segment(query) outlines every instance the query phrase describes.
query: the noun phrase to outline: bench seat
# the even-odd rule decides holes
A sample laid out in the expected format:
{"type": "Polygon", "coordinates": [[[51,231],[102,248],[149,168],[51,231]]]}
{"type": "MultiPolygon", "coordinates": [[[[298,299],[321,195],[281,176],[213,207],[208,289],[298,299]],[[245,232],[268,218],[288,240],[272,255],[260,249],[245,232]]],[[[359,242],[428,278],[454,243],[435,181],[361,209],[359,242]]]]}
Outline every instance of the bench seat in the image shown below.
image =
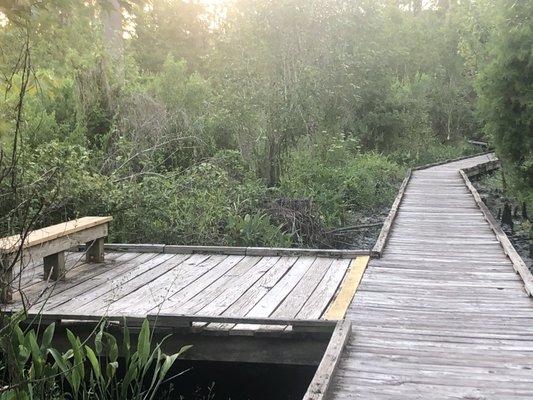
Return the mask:
{"type": "Polygon", "coordinates": [[[18,235],[0,238],[0,261],[2,269],[1,281],[2,292],[0,301],[5,302],[11,301],[12,297],[11,285],[13,281],[13,268],[16,263],[20,263],[22,268],[25,264],[42,258],[44,262],[44,278],[56,280],[64,278],[65,266],[65,251],[81,244],[87,244],[87,250],[86,257],[88,262],[104,262],[104,239],[108,234],[108,224],[113,218],[109,216],[104,217],[85,217],[58,224],[29,232],[24,238],[18,235]]]}

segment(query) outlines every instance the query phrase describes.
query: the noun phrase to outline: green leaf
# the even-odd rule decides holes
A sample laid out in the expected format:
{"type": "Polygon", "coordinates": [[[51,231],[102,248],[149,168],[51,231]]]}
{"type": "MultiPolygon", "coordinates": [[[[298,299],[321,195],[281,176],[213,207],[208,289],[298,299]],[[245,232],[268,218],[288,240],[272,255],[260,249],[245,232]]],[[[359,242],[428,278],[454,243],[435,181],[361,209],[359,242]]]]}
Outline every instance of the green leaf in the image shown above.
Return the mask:
{"type": "Polygon", "coordinates": [[[137,351],[139,355],[139,361],[141,365],[145,365],[147,363],[150,352],[150,337],[149,322],[145,319],[143,322],[140,333],[138,338],[137,351]]]}
{"type": "Polygon", "coordinates": [[[84,361],[84,355],[82,346],[80,341],[71,331],[67,329],[67,337],[71,345],[74,358],[74,362],[72,374],[72,380],[71,385],[73,385],[73,390],[76,397],[77,395],[82,378],[85,376],[84,361]]]}
{"type": "Polygon", "coordinates": [[[184,345],[186,346],[182,346],[176,355],[179,357],[180,356],[187,351],[193,347],[195,346],[191,345],[184,345]]]}
{"type": "Polygon", "coordinates": [[[139,378],[138,354],[136,351],[131,358],[131,363],[130,361],[129,367],[124,375],[123,384],[122,383],[121,394],[122,398],[126,398],[128,394],[132,382],[138,382],[139,378]]]}
{"type": "Polygon", "coordinates": [[[106,374],[108,378],[108,381],[112,381],[111,380],[115,375],[116,371],[118,368],[118,362],[115,361],[115,362],[108,363],[107,367],[106,368],[106,374]]]}
{"type": "Polygon", "coordinates": [[[13,390],[9,390],[9,391],[1,393],[0,398],[0,400],[18,400],[16,396],[16,392],[13,390]]]}
{"type": "Polygon", "coordinates": [[[126,321],[124,318],[123,340],[123,347],[125,362],[126,368],[128,368],[130,362],[131,352],[130,335],[129,330],[126,323],[126,321]]]}
{"type": "Polygon", "coordinates": [[[65,359],[57,350],[53,348],[49,348],[48,351],[52,356],[62,372],[65,373],[69,368],[65,359]]]}
{"type": "Polygon", "coordinates": [[[160,373],[160,380],[162,381],[165,377],[177,358],[179,357],[179,353],[175,353],[177,354],[169,355],[171,356],[165,355],[165,359],[161,368],[160,373]]]}
{"type": "Polygon", "coordinates": [[[55,327],[55,323],[51,323],[44,331],[41,346],[41,350],[44,351],[49,347],[52,341],[54,335],[55,327]]]}
{"type": "Polygon", "coordinates": [[[101,380],[102,378],[101,370],[100,368],[100,364],[97,357],[94,352],[89,346],[85,346],[87,357],[91,365],[95,375],[96,379],[101,380]]]}
{"type": "Polygon", "coordinates": [[[23,345],[21,343],[18,347],[18,350],[17,359],[20,367],[23,368],[30,356],[30,350],[23,345]]]}
{"type": "Polygon", "coordinates": [[[101,355],[102,351],[102,339],[104,327],[105,326],[103,322],[102,322],[99,327],[98,331],[95,336],[95,346],[96,354],[101,355]]]}
{"type": "Polygon", "coordinates": [[[25,339],[24,334],[20,327],[17,324],[14,328],[18,342],[18,344],[23,344],[25,343],[25,339]]]}
{"type": "Polygon", "coordinates": [[[42,354],[36,338],[35,332],[32,329],[27,337],[30,348],[33,364],[34,368],[35,378],[39,378],[42,371],[42,367],[44,363],[44,358],[42,354]]]}
{"type": "Polygon", "coordinates": [[[104,337],[106,338],[107,346],[107,355],[111,362],[115,362],[118,358],[118,346],[116,340],[114,336],[110,334],[105,332],[104,337]]]}

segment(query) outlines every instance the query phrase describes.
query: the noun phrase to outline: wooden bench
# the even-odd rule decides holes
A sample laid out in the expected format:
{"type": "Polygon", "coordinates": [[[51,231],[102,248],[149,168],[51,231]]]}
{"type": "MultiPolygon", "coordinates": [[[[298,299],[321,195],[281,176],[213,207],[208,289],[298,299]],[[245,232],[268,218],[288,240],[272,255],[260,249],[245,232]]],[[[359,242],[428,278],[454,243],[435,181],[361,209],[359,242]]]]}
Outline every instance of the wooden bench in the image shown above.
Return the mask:
{"type": "Polygon", "coordinates": [[[43,258],[44,264],[44,278],[56,280],[64,278],[65,272],[65,251],[75,246],[82,244],[87,244],[86,262],[104,262],[104,239],[108,234],[108,224],[113,218],[107,215],[106,217],[85,217],[36,230],[27,234],[23,241],[20,235],[0,238],[1,293],[0,300],[4,304],[12,300],[13,267],[18,263],[22,266],[26,263],[43,258]]]}

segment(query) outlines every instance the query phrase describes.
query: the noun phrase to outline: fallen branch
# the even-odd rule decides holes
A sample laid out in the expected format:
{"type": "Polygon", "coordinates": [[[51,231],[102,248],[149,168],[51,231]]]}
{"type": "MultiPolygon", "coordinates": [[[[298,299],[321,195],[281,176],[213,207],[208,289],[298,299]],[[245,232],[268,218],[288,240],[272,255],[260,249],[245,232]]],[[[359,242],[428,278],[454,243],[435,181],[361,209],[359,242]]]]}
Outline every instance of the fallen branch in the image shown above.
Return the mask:
{"type": "Polygon", "coordinates": [[[378,222],[376,223],[362,224],[360,225],[350,226],[338,228],[325,232],[328,234],[334,234],[339,232],[343,232],[347,231],[364,229],[374,227],[382,226],[384,222],[378,222]]]}

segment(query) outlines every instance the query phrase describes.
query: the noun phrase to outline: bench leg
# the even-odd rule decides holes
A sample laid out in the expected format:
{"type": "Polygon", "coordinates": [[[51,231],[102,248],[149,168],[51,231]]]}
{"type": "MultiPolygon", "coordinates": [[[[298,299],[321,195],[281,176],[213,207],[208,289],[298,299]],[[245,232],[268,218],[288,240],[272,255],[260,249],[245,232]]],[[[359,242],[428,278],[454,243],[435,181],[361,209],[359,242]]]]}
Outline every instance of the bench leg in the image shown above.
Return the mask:
{"type": "Polygon", "coordinates": [[[100,238],[87,243],[86,261],[90,263],[100,262],[104,262],[104,238],[100,238]]]}
{"type": "Polygon", "coordinates": [[[0,302],[6,304],[12,302],[13,296],[11,284],[13,280],[13,257],[10,255],[0,255],[0,292],[0,302]]]}
{"type": "Polygon", "coordinates": [[[63,251],[44,257],[44,276],[45,280],[49,278],[55,280],[63,279],[65,275],[65,253],[66,252],[63,251]]]}

